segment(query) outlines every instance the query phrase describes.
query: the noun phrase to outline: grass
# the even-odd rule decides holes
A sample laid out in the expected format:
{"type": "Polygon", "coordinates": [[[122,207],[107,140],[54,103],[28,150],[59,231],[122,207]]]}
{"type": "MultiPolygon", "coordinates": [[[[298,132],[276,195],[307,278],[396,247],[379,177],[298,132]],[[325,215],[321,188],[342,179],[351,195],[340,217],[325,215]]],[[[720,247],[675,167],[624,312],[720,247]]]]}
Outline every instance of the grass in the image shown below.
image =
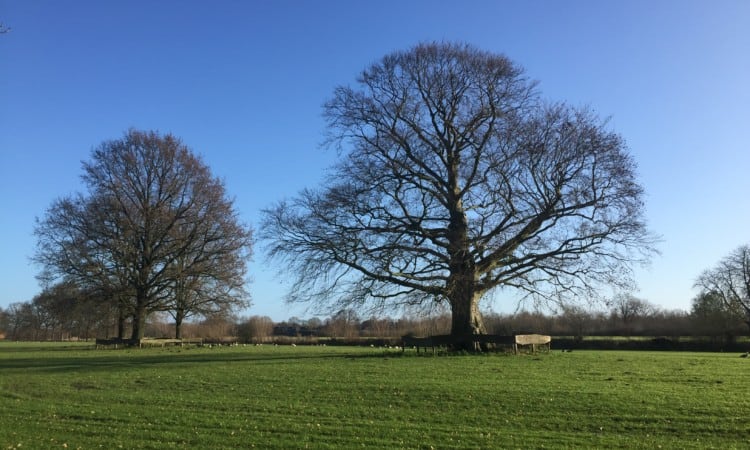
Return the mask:
{"type": "Polygon", "coordinates": [[[364,348],[300,347],[167,348],[122,350],[93,350],[88,346],[0,343],[0,449],[95,448],[528,448],[750,448],[750,361],[734,354],[622,352],[586,351],[516,356],[416,356],[414,352],[364,348]]]}

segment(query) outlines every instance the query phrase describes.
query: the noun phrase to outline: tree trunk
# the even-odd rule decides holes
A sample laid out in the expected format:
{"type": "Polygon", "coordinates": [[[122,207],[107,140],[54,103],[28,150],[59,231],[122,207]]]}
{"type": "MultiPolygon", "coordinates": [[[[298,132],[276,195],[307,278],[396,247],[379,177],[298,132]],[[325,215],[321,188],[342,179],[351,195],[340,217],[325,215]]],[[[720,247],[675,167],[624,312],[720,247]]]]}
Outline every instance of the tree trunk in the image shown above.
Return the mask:
{"type": "Polygon", "coordinates": [[[118,309],[117,328],[117,338],[121,340],[125,338],[125,326],[127,319],[127,315],[125,311],[124,307],[120,306],[118,309]]]}
{"type": "Polygon", "coordinates": [[[478,306],[478,300],[480,299],[475,296],[467,296],[452,302],[452,318],[451,335],[485,334],[486,330],[478,306]]]}
{"type": "Polygon", "coordinates": [[[178,309],[176,312],[175,317],[175,339],[181,339],[181,330],[182,332],[181,326],[184,319],[184,312],[178,309]]]}
{"type": "Polygon", "coordinates": [[[481,297],[481,292],[477,292],[477,281],[476,268],[469,251],[468,236],[468,227],[465,215],[461,212],[453,215],[449,231],[451,246],[450,276],[448,282],[448,295],[452,313],[451,334],[458,342],[457,348],[472,351],[478,351],[483,350],[466,338],[473,335],[486,334],[486,330],[479,309],[479,301],[481,297]]]}
{"type": "Polygon", "coordinates": [[[458,340],[458,349],[473,351],[481,351],[486,349],[466,339],[473,335],[482,334],[486,334],[486,331],[479,308],[479,302],[481,295],[473,292],[473,283],[468,283],[462,288],[454,289],[450,300],[452,317],[451,328],[451,335],[458,340]]]}
{"type": "Polygon", "coordinates": [[[456,340],[458,348],[473,351],[482,350],[474,342],[466,337],[486,333],[478,306],[481,293],[477,291],[477,275],[475,263],[470,250],[469,227],[467,217],[462,202],[459,178],[460,157],[458,153],[453,154],[449,152],[448,159],[448,183],[452,188],[449,199],[450,209],[450,222],[448,226],[448,251],[450,256],[449,267],[450,274],[448,280],[447,289],[452,315],[451,334],[456,340]]]}
{"type": "Polygon", "coordinates": [[[147,313],[146,308],[142,301],[139,298],[133,317],[133,325],[131,339],[134,341],[140,341],[144,337],[146,317],[147,313]]]}

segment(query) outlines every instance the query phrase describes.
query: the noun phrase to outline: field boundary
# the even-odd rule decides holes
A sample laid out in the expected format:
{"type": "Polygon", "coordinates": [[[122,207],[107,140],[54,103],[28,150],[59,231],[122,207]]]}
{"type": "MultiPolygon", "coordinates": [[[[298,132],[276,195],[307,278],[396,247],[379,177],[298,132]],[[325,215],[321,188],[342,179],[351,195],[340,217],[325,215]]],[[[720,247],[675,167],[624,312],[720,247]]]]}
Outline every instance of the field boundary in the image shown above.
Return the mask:
{"type": "Polygon", "coordinates": [[[549,351],[551,347],[551,337],[547,335],[535,334],[512,335],[508,336],[503,335],[481,334],[475,335],[465,335],[461,336],[447,335],[439,335],[424,337],[417,337],[409,335],[402,336],[402,351],[408,347],[415,348],[419,355],[421,348],[426,350],[431,347],[433,355],[438,347],[462,347],[468,345],[470,347],[475,347],[479,346],[484,347],[488,345],[499,346],[510,349],[515,353],[519,353],[519,347],[531,347],[531,352],[536,353],[537,349],[540,348],[549,351]]]}

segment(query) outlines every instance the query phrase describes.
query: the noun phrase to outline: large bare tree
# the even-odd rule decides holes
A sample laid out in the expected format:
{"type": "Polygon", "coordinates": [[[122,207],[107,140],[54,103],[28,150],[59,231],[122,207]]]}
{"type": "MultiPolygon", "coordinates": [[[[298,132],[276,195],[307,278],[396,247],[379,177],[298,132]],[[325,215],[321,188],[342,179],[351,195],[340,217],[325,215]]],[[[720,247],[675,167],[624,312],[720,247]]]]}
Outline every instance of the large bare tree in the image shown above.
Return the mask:
{"type": "Polygon", "coordinates": [[[701,295],[708,296],[713,299],[719,299],[727,311],[743,318],[744,322],[750,327],[750,245],[742,245],[733,251],[719,262],[716,266],[703,272],[696,280],[695,287],[701,290],[701,295]]]}
{"type": "Polygon", "coordinates": [[[89,191],[87,195],[81,194],[56,200],[37,224],[38,249],[35,258],[43,267],[42,279],[67,279],[114,297],[122,312],[133,318],[132,339],[142,339],[147,314],[157,311],[174,311],[183,318],[190,312],[205,312],[211,303],[224,307],[244,305],[248,296],[243,287],[252,241],[251,229],[240,223],[232,201],[227,198],[223,183],[212,176],[208,167],[174,136],[130,130],[120,139],[105,142],[93,150],[91,162],[84,162],[82,178],[89,191]]]}
{"type": "Polygon", "coordinates": [[[342,151],[341,160],[321,187],[305,191],[264,211],[262,235],[271,258],[283,261],[296,278],[288,299],[342,307],[353,305],[379,307],[447,302],[452,313],[453,335],[484,333],[479,301],[491,290],[507,287],[544,299],[559,300],[565,295],[590,294],[597,283],[627,284],[633,262],[648,260],[654,240],[644,222],[643,190],[636,179],[636,166],[621,137],[607,129],[606,123],[589,111],[541,101],[522,69],[501,55],[484,52],[468,45],[429,43],[389,55],[362,72],[355,87],[339,87],[324,108],[329,134],[328,143],[342,151]]]}

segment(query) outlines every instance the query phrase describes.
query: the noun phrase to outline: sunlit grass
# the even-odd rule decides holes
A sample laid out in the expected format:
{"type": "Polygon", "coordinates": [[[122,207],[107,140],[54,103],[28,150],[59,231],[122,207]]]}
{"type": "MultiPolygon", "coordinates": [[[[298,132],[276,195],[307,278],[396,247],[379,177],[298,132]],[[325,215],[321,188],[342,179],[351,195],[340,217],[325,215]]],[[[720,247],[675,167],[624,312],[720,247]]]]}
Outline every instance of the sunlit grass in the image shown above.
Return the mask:
{"type": "Polygon", "coordinates": [[[462,356],[416,357],[414,352],[366,348],[296,347],[173,348],[118,350],[29,346],[21,351],[10,342],[0,344],[0,448],[357,448],[582,448],[741,448],[750,446],[750,361],[735,354],[584,352],[515,356],[462,356]]]}

